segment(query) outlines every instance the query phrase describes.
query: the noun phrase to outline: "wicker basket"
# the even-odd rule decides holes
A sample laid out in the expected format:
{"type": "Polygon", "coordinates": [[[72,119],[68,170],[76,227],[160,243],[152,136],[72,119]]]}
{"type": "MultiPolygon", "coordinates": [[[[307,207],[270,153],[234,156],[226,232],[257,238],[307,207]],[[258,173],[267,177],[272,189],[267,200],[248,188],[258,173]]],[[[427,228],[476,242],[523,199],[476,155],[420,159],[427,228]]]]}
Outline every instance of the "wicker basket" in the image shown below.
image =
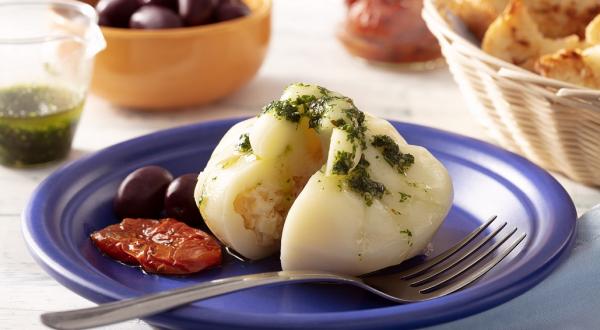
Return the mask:
{"type": "Polygon", "coordinates": [[[467,101],[469,109],[488,130],[491,136],[507,149],[523,155],[544,168],[562,173],[579,182],[594,186],[600,186],[600,92],[545,78],[484,53],[480,48],[453,30],[447,20],[446,11],[439,6],[445,0],[424,0],[423,17],[431,31],[438,39],[449,68],[467,101]]]}

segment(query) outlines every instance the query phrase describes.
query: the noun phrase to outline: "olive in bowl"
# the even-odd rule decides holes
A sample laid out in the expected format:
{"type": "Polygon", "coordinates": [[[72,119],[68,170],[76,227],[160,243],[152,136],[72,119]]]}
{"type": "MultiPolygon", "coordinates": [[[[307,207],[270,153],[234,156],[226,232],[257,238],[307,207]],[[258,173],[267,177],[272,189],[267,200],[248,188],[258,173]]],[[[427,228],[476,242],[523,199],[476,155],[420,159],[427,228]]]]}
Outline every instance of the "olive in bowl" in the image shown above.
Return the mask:
{"type": "Polygon", "coordinates": [[[138,0],[101,0],[96,6],[97,14],[98,12],[99,25],[104,26],[122,27],[124,28],[129,27],[130,18],[143,4],[138,0]]]}
{"type": "Polygon", "coordinates": [[[147,5],[142,7],[132,14],[129,21],[129,28],[146,29],[153,29],[172,28],[183,27],[183,20],[171,10],[163,6],[151,5],[147,5]]]}
{"type": "Polygon", "coordinates": [[[207,104],[222,98],[236,91],[253,78],[262,64],[266,54],[270,38],[271,0],[246,0],[245,3],[251,12],[246,16],[221,22],[188,27],[156,29],[136,29],[101,26],[108,47],[96,57],[91,87],[92,92],[116,105],[127,108],[151,111],[164,111],[207,104]]]}
{"type": "Polygon", "coordinates": [[[100,0],[96,5],[100,25],[109,27],[143,29],[155,29],[178,28],[184,26],[195,26],[220,22],[250,15],[250,8],[241,0],[100,0]]]}

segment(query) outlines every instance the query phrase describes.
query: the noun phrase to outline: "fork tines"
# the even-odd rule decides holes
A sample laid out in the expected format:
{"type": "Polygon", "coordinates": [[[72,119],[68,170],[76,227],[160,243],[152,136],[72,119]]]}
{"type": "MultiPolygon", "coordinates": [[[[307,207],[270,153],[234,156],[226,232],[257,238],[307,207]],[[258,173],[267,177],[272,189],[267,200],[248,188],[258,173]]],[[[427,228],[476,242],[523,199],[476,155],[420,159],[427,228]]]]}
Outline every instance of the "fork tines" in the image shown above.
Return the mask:
{"type": "Polygon", "coordinates": [[[479,227],[447,251],[421,265],[402,272],[402,278],[421,293],[426,295],[431,294],[435,298],[455,291],[471,283],[486,273],[503,259],[526,237],[525,232],[518,236],[510,245],[481,266],[476,267],[482,260],[491,255],[509,240],[517,231],[516,227],[500,238],[493,244],[485,245],[496,237],[507,225],[506,221],[486,236],[473,244],[469,244],[496,220],[498,216],[493,216],[485,223],[479,227]],[[463,273],[467,273],[464,277],[458,278],[463,273]]]}

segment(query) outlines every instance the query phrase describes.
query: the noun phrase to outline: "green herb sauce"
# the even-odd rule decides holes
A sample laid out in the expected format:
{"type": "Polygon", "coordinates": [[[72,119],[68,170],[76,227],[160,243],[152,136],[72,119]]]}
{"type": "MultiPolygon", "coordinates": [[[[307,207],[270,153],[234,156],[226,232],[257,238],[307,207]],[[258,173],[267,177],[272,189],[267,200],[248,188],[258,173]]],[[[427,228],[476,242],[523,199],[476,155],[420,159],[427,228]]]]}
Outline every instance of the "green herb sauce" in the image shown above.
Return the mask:
{"type": "Polygon", "coordinates": [[[405,234],[409,237],[412,237],[413,236],[411,231],[407,229],[403,230],[401,230],[400,233],[405,234]]]}
{"type": "MultiPolygon", "coordinates": [[[[359,164],[352,168],[354,158],[360,146],[363,150],[367,148],[366,135],[365,114],[356,107],[351,99],[346,97],[335,95],[324,87],[316,86],[321,95],[317,97],[312,95],[302,95],[293,99],[273,101],[263,108],[262,114],[268,113],[279,119],[299,124],[302,118],[307,118],[309,127],[318,130],[322,125],[323,118],[326,118],[328,114],[333,113],[333,105],[340,106],[336,100],[342,100],[348,103],[346,108],[341,110],[342,118],[330,119],[332,125],[346,132],[348,141],[354,146],[352,152],[346,151],[337,151],[331,173],[338,175],[346,175],[337,187],[341,190],[343,182],[351,190],[360,194],[368,206],[372,205],[374,199],[381,199],[385,193],[389,193],[384,185],[371,179],[368,170],[369,164],[362,154],[359,164]]],[[[400,153],[398,146],[390,137],[381,135],[376,137],[372,144],[381,151],[386,161],[403,173],[414,161],[413,155],[400,153]]],[[[299,83],[299,87],[310,87],[311,85],[299,83]]],[[[403,201],[408,197],[402,195],[403,201]]]]}
{"type": "Polygon", "coordinates": [[[306,109],[310,103],[316,100],[316,97],[309,95],[303,95],[291,100],[283,100],[285,101],[277,100],[273,101],[263,108],[262,113],[271,113],[275,115],[275,117],[289,121],[297,124],[304,115],[305,117],[307,113],[306,109]]]}
{"type": "Polygon", "coordinates": [[[410,154],[401,152],[397,143],[390,137],[386,135],[377,135],[373,137],[371,145],[378,149],[384,158],[387,163],[394,168],[395,168],[401,173],[405,173],[412,164],[414,164],[414,156],[410,154]]]}
{"type": "Polygon", "coordinates": [[[400,200],[399,200],[401,203],[406,201],[413,196],[409,195],[411,194],[402,193],[404,192],[399,192],[400,196],[400,200]]]}
{"type": "Polygon", "coordinates": [[[336,127],[340,127],[346,125],[346,123],[344,119],[338,119],[334,120],[331,120],[332,125],[336,127]]]}
{"type": "Polygon", "coordinates": [[[332,173],[338,175],[343,175],[348,174],[352,165],[353,160],[355,155],[352,153],[344,151],[337,151],[335,160],[332,169],[332,173]]]}
{"type": "MultiPolygon", "coordinates": [[[[341,119],[332,120],[332,124],[349,133],[348,135],[351,142],[358,140],[365,149],[364,135],[366,128],[364,125],[365,115],[353,105],[353,101],[350,98],[337,96],[332,96],[330,91],[323,87],[317,86],[322,97],[316,97],[312,95],[303,95],[299,96],[294,99],[283,100],[277,100],[273,101],[263,108],[262,113],[271,113],[277,118],[289,121],[293,123],[299,123],[303,117],[308,118],[308,123],[310,128],[317,129],[321,126],[321,121],[330,109],[330,101],[340,99],[347,101],[352,107],[343,111],[346,116],[347,120],[341,119]]],[[[296,85],[307,87],[308,85],[299,83],[296,85]]]]}
{"type": "Polygon", "coordinates": [[[287,100],[285,101],[275,100],[277,101],[273,101],[264,107],[262,113],[270,113],[274,114],[277,118],[281,118],[294,123],[298,123],[302,116],[298,109],[287,100]]]}
{"type": "Polygon", "coordinates": [[[364,150],[366,148],[365,137],[366,127],[364,124],[365,116],[363,112],[354,107],[355,108],[344,109],[343,111],[346,115],[350,122],[350,123],[343,126],[342,129],[348,132],[348,139],[352,142],[358,141],[364,150]]]}
{"type": "Polygon", "coordinates": [[[321,125],[321,121],[323,117],[327,111],[327,105],[326,103],[328,99],[324,98],[316,99],[316,98],[306,105],[308,106],[305,111],[305,115],[309,118],[309,127],[314,129],[318,129],[321,125]]]}
{"type": "Polygon", "coordinates": [[[236,149],[243,153],[247,153],[252,152],[252,149],[248,133],[245,133],[240,136],[239,142],[236,149]]]}
{"type": "Polygon", "coordinates": [[[83,97],[71,91],[54,87],[39,85],[22,85],[0,90],[0,164],[19,167],[36,164],[44,163],[66,157],[70,150],[73,137],[84,103],[83,97]]]}
{"type": "Polygon", "coordinates": [[[374,199],[381,199],[386,191],[386,187],[382,184],[371,179],[367,169],[370,165],[363,155],[356,167],[354,167],[347,177],[347,183],[350,189],[360,194],[364,199],[368,206],[372,205],[374,199]]]}
{"type": "Polygon", "coordinates": [[[317,88],[323,96],[327,96],[330,95],[331,91],[326,88],[321,86],[317,86],[317,88]]]}

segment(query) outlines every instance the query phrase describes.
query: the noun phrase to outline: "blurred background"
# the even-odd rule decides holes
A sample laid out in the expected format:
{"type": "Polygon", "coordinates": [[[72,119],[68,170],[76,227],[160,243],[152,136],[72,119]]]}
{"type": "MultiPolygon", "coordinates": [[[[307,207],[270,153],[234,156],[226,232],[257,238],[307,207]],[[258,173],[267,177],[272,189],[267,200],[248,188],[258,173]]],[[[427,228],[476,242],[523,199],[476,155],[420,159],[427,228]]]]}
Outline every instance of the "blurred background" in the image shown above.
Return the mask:
{"type": "Polygon", "coordinates": [[[204,120],[238,116],[248,116],[257,114],[263,105],[279,96],[284,87],[293,82],[304,82],[318,84],[352,97],[360,109],[386,118],[414,122],[441,128],[457,127],[464,134],[478,136],[482,131],[478,124],[468,116],[468,111],[450,75],[445,67],[427,71],[416,71],[401,67],[369,64],[365,61],[350,54],[336,36],[339,26],[346,19],[347,9],[345,1],[297,1],[275,0],[273,4],[271,39],[264,62],[255,77],[234,93],[209,105],[185,107],[176,111],[148,112],[116,106],[91,92],[74,143],[76,149],[97,149],[131,137],[161,129],[204,120]],[[103,139],[97,139],[97,133],[103,134],[103,139]],[[92,126],[94,130],[85,129],[92,126]]]}

